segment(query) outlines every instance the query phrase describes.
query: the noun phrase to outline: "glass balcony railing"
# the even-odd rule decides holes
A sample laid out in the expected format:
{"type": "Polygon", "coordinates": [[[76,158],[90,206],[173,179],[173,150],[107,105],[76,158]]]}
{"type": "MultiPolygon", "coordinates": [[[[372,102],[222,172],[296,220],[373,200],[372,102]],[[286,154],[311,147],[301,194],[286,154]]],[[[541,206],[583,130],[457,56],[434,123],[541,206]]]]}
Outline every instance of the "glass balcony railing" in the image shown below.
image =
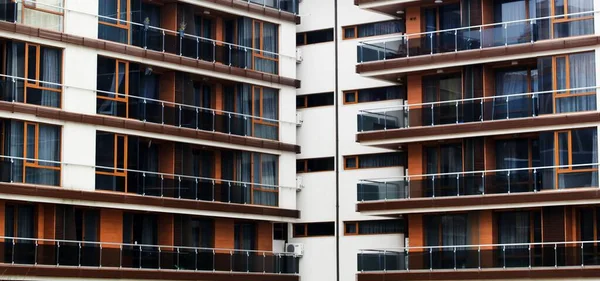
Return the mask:
{"type": "Polygon", "coordinates": [[[292,254],[261,251],[203,248],[193,247],[98,242],[27,238],[0,237],[0,251],[3,255],[2,263],[9,264],[37,266],[77,267],[86,267],[124,269],[152,269],[186,271],[204,271],[233,272],[263,274],[288,274],[295,275],[299,273],[299,258],[292,254]]]}
{"type": "Polygon", "coordinates": [[[600,265],[600,241],[584,241],[580,242],[562,242],[503,244],[451,246],[409,247],[397,249],[384,249],[360,250],[357,254],[358,272],[375,272],[425,270],[429,271],[436,270],[487,269],[537,268],[548,267],[554,268],[563,267],[577,267],[596,266],[600,265]]]}
{"type": "MultiPolygon", "coordinates": [[[[279,195],[282,188],[295,190],[296,187],[211,178],[196,176],[129,169],[68,163],[57,161],[0,155],[0,182],[37,184],[53,186],[63,181],[59,180],[64,173],[63,168],[69,166],[81,171],[89,171],[95,175],[95,190],[101,190],[135,194],[143,196],[181,199],[214,202],[270,206],[279,207],[279,195]],[[34,174],[29,175],[23,180],[23,167],[35,162],[37,167],[34,174]]],[[[72,188],[81,188],[77,186],[61,186],[72,188]]]]}
{"type": "Polygon", "coordinates": [[[357,116],[357,132],[363,132],[427,126],[432,126],[469,123],[487,121],[535,117],[543,115],[592,111],[596,111],[597,107],[596,100],[596,93],[598,86],[546,91],[476,98],[406,105],[376,109],[360,110],[357,116]]]}
{"type": "Polygon", "coordinates": [[[563,166],[539,167],[467,172],[408,176],[386,179],[360,180],[357,184],[357,202],[372,201],[412,199],[419,198],[456,197],[470,195],[503,194],[533,192],[545,190],[563,189],[592,187],[596,188],[600,187],[598,175],[598,163],[563,166]]]}
{"type": "Polygon", "coordinates": [[[299,10],[299,2],[302,0],[241,0],[249,3],[261,5],[265,7],[268,7],[295,14],[297,15],[299,10]]]}
{"type": "Polygon", "coordinates": [[[545,17],[466,27],[436,31],[410,34],[383,39],[362,41],[357,47],[357,62],[360,63],[418,56],[487,48],[501,46],[505,46],[526,43],[533,43],[540,40],[594,34],[594,16],[597,11],[588,11],[586,12],[572,13],[564,15],[545,17]],[[553,29],[554,34],[550,34],[553,29]]]}
{"type": "MultiPolygon", "coordinates": [[[[14,10],[14,15],[0,13],[0,20],[17,22],[42,28],[51,28],[62,32],[62,14],[66,12],[76,13],[83,16],[92,17],[101,26],[106,27],[102,33],[101,39],[137,46],[142,48],[176,55],[198,60],[221,64],[233,67],[256,70],[256,71],[275,74],[279,74],[279,58],[286,58],[295,61],[295,56],[280,55],[276,52],[257,49],[198,36],[182,31],[169,30],[150,25],[146,22],[142,23],[98,15],[70,9],[37,1],[22,1],[7,3],[2,5],[15,5],[6,10],[14,10]],[[60,13],[60,26],[56,27],[45,25],[30,19],[36,17],[23,18],[18,16],[17,10],[34,3],[37,8],[53,11],[45,19],[60,13]]],[[[288,3],[296,0],[243,0],[241,1],[257,4],[266,1],[264,5],[268,6],[277,4],[282,8],[288,9],[288,3]]],[[[276,49],[279,42],[274,42],[276,49]]]]}
{"type": "Polygon", "coordinates": [[[105,115],[134,119],[141,121],[211,132],[216,132],[241,136],[275,140],[279,140],[279,130],[284,127],[291,129],[296,129],[296,123],[244,114],[189,105],[130,95],[121,94],[66,85],[7,75],[0,74],[0,100],[37,105],[43,105],[41,99],[31,99],[17,101],[14,97],[21,97],[24,82],[35,82],[59,89],[72,88],[93,92],[113,101],[107,103],[102,99],[97,99],[97,112],[102,115],[104,110],[109,110],[105,115]],[[118,103],[116,99],[129,101],[126,103],[118,103]]]}

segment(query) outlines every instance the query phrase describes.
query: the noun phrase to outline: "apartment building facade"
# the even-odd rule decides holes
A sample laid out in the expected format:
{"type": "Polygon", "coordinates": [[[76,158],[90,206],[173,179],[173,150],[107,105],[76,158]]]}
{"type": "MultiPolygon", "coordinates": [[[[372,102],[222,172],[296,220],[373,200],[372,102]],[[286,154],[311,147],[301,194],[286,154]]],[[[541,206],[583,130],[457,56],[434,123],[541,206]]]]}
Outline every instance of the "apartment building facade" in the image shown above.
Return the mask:
{"type": "Polygon", "coordinates": [[[0,203],[0,227],[2,279],[240,280],[298,280],[299,256],[284,251],[287,222],[301,216],[296,204],[295,160],[300,148],[296,143],[295,92],[300,83],[296,78],[295,35],[298,7],[291,1],[258,2],[254,1],[233,1],[42,0],[38,1],[1,1],[0,6],[0,39],[2,47],[1,100],[2,138],[2,171],[0,203]]]}
{"type": "Polygon", "coordinates": [[[599,39],[599,0],[339,0],[335,1],[301,0],[0,0],[0,97],[1,148],[0,209],[0,264],[3,279],[33,280],[78,279],[167,280],[375,280],[594,279],[599,271],[598,128],[597,67],[599,39]]]}

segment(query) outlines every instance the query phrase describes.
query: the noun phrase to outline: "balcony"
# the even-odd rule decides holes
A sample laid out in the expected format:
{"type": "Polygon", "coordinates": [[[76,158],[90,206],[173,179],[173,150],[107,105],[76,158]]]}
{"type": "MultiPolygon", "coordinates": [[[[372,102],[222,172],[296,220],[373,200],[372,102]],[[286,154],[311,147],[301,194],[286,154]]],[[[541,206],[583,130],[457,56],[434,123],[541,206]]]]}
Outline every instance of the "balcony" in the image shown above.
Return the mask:
{"type": "MultiPolygon", "coordinates": [[[[457,54],[463,61],[479,57],[488,59],[492,56],[517,55],[523,55],[524,49],[517,49],[513,52],[506,51],[512,46],[529,44],[534,47],[537,42],[553,39],[563,39],[594,34],[594,17],[597,12],[593,11],[587,11],[562,15],[550,16],[486,24],[407,34],[395,37],[362,41],[357,45],[357,73],[366,73],[384,70],[390,70],[395,67],[404,65],[400,60],[404,59],[445,54],[457,54]],[[463,52],[468,53],[475,51],[482,53],[459,56],[463,52]],[[491,51],[492,48],[508,48],[501,51],[491,51]],[[484,54],[488,48],[490,52],[484,54]]],[[[562,49],[576,46],[580,43],[575,43],[570,46],[557,42],[538,50],[562,49]]],[[[432,65],[434,61],[427,59],[423,60],[413,60],[432,65]]],[[[447,57],[454,62],[458,57],[447,57]]],[[[527,49],[526,53],[536,51],[527,49]]],[[[593,45],[597,44],[596,40],[592,40],[593,45]]]]}
{"type": "Polygon", "coordinates": [[[32,267],[38,267],[43,270],[50,268],[81,269],[109,269],[117,271],[123,271],[123,275],[133,274],[130,269],[143,270],[166,271],[177,276],[178,273],[193,272],[200,274],[204,272],[224,272],[236,274],[246,273],[259,274],[263,276],[274,275],[297,275],[299,271],[299,258],[292,254],[260,251],[205,248],[176,246],[135,244],[47,239],[4,237],[0,238],[0,250],[3,254],[2,264],[6,266],[14,265],[32,267]]]}
{"type": "MultiPolygon", "coordinates": [[[[490,274],[496,277],[506,274],[506,278],[513,275],[512,271],[518,271],[526,275],[520,278],[531,278],[547,269],[557,274],[562,269],[575,269],[579,272],[600,266],[600,252],[598,246],[598,241],[578,241],[574,242],[519,243],[509,244],[494,244],[478,245],[409,247],[397,249],[372,249],[360,250],[357,255],[359,272],[357,280],[361,281],[372,280],[377,275],[385,275],[389,278],[398,278],[402,280],[430,280],[432,274],[444,274],[444,279],[451,280],[455,279],[464,280],[469,276],[486,276],[490,274]],[[422,272],[427,272],[428,276],[419,273],[422,272]]],[[[576,273],[568,277],[574,277],[579,275],[576,273]]]]}
{"type": "Polygon", "coordinates": [[[597,110],[596,99],[596,92],[599,87],[583,87],[569,89],[504,95],[414,104],[358,111],[357,120],[357,129],[358,133],[365,132],[381,131],[425,127],[432,127],[456,124],[454,125],[514,119],[533,118],[542,116],[580,112],[593,112],[597,110]]]}

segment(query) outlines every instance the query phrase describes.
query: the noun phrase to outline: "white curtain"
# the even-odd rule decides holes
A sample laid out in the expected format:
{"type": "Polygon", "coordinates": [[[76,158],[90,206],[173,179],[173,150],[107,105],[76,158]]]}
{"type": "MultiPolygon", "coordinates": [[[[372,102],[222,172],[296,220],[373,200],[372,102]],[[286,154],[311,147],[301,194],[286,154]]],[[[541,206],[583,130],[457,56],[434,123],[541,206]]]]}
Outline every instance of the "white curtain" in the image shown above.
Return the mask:
{"type": "Polygon", "coordinates": [[[24,102],[24,82],[23,78],[25,77],[24,71],[25,57],[25,45],[22,43],[13,42],[9,42],[7,45],[7,75],[14,76],[22,79],[15,79],[15,83],[12,83],[11,79],[7,79],[7,86],[4,100],[11,101],[24,102]]]}
{"type": "MultiPolygon", "coordinates": [[[[42,47],[41,51],[42,61],[41,71],[42,71],[40,79],[45,82],[50,82],[56,84],[43,84],[44,86],[49,88],[60,89],[60,86],[56,85],[61,83],[61,63],[62,65],[61,51],[57,49],[42,47]]],[[[61,97],[59,93],[51,91],[43,90],[41,93],[41,105],[46,106],[55,107],[59,107],[61,97]]]]}
{"type": "MultiPolygon", "coordinates": [[[[34,211],[33,206],[25,205],[18,205],[17,217],[18,216],[16,236],[22,238],[35,238],[34,229],[34,211]]],[[[17,242],[25,242],[21,240],[17,242]]],[[[30,243],[29,241],[24,243],[30,243]]]]}
{"type": "Polygon", "coordinates": [[[391,21],[379,22],[361,25],[358,28],[358,37],[365,37],[381,35],[391,34],[403,32],[402,22],[397,20],[393,20],[391,21]]]}
{"type": "MultiPolygon", "coordinates": [[[[4,137],[9,139],[5,146],[5,151],[7,151],[9,156],[16,157],[24,157],[24,126],[23,122],[13,120],[5,122],[9,127],[10,135],[4,137]]],[[[13,162],[11,172],[11,177],[13,182],[23,182],[23,161],[18,159],[14,159],[13,162]]],[[[10,161],[8,158],[6,161],[10,161]]]]}
{"type": "Polygon", "coordinates": [[[445,215],[441,217],[442,231],[442,246],[452,246],[467,245],[467,217],[464,215],[445,215]]]}
{"type": "Polygon", "coordinates": [[[254,190],[254,203],[263,205],[274,206],[278,206],[278,194],[277,190],[278,180],[278,156],[274,155],[256,153],[255,156],[254,170],[255,176],[254,182],[265,185],[258,185],[254,187],[257,188],[274,191],[275,192],[265,191],[254,190]],[[258,176],[256,170],[260,171],[258,176]]]}
{"type": "MultiPolygon", "coordinates": [[[[261,117],[276,120],[278,119],[278,91],[275,89],[267,88],[263,88],[262,97],[262,105],[263,105],[261,117]]],[[[269,139],[276,140],[278,139],[278,122],[274,122],[263,120],[259,122],[268,123],[272,125],[254,124],[254,130],[255,128],[254,136],[256,137],[269,139]]],[[[255,100],[260,98],[257,92],[255,94],[255,100]]],[[[255,107],[261,103],[259,99],[255,104],[255,107]]]]}
{"type": "Polygon", "coordinates": [[[499,220],[498,243],[501,244],[524,243],[530,243],[530,216],[529,212],[504,212],[499,214],[499,220]]]}
{"type": "MultiPolygon", "coordinates": [[[[252,27],[252,19],[246,17],[238,19],[238,33],[237,44],[243,46],[252,48],[252,27]]],[[[239,47],[232,46],[232,48],[236,48],[238,50],[232,50],[232,53],[238,53],[239,55],[237,60],[233,64],[239,67],[244,68],[248,68],[252,66],[251,62],[252,54],[252,50],[246,49],[238,49],[239,47]]]]}
{"type": "MultiPolygon", "coordinates": [[[[263,56],[269,58],[278,59],[277,55],[272,53],[278,53],[278,26],[271,23],[263,22],[262,36],[263,46],[263,50],[271,53],[262,53],[263,56]]],[[[277,66],[278,62],[273,60],[260,58],[256,57],[254,62],[255,64],[255,70],[263,72],[271,73],[276,74],[278,71],[277,66]]],[[[259,37],[261,35],[255,31],[255,36],[258,34],[259,37]]],[[[259,38],[254,38],[255,42],[259,38]]],[[[259,48],[256,45],[255,48],[259,48]]]]}
{"type": "MultiPolygon", "coordinates": [[[[570,77],[570,88],[580,88],[595,87],[596,83],[595,64],[595,52],[588,52],[586,53],[573,54],[568,56],[570,77]]],[[[569,97],[556,99],[556,107],[557,113],[588,111],[596,110],[596,95],[586,95],[588,96],[569,97]]],[[[557,60],[556,69],[556,75],[558,90],[563,89],[566,84],[566,68],[564,60],[557,60]]],[[[596,92],[596,89],[591,88],[589,89],[574,91],[570,91],[570,94],[576,94],[590,92],[596,92]]]]}
{"type": "MultiPolygon", "coordinates": [[[[63,27],[62,28],[63,16],[32,9],[30,9],[25,7],[21,4],[18,5],[19,8],[17,13],[18,17],[23,17],[20,21],[27,25],[29,25],[41,28],[48,29],[56,31],[62,31],[63,27]]],[[[30,2],[31,5],[35,5],[38,9],[42,9],[60,13],[62,13],[63,0],[32,0],[25,2],[30,2]]]]}
{"type": "MultiPolygon", "coordinates": [[[[252,115],[252,87],[247,84],[240,84],[237,91],[235,100],[236,104],[236,111],[234,112],[248,115],[252,115]]],[[[244,118],[240,116],[236,116],[232,115],[232,123],[236,125],[234,125],[234,131],[239,134],[248,136],[252,136],[252,118],[244,118]]]]}
{"type": "Polygon", "coordinates": [[[507,106],[507,100],[503,96],[516,94],[529,93],[528,82],[528,70],[519,70],[517,71],[502,71],[496,73],[496,96],[498,97],[493,99],[493,119],[500,119],[526,117],[529,111],[528,104],[529,97],[523,96],[509,97],[507,106]]]}

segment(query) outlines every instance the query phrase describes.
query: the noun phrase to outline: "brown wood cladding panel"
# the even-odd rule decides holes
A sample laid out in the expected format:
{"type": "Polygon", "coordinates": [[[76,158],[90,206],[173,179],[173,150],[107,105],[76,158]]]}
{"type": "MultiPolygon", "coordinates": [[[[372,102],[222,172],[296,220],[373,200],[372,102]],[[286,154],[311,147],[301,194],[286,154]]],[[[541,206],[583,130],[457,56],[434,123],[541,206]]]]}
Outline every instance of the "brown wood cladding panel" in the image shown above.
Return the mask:
{"type": "Polygon", "coordinates": [[[489,24],[494,23],[494,19],[493,14],[494,16],[493,4],[493,0],[480,0],[481,2],[482,23],[485,24],[489,24]]]}
{"type": "Polygon", "coordinates": [[[408,138],[443,135],[492,131],[542,127],[583,123],[592,123],[600,121],[600,113],[593,112],[587,113],[565,114],[550,115],[533,118],[529,118],[500,120],[449,125],[409,128],[388,130],[384,132],[374,131],[376,132],[359,133],[355,136],[357,142],[408,138]]]}
{"type": "Polygon", "coordinates": [[[178,55],[143,49],[139,47],[91,38],[82,37],[74,35],[70,35],[54,31],[28,26],[21,24],[2,21],[0,25],[1,30],[63,42],[113,52],[130,55],[146,59],[156,60],[178,64],[182,64],[188,66],[211,71],[243,77],[261,80],[268,83],[275,83],[300,88],[301,84],[300,80],[280,76],[248,69],[239,69],[221,64],[197,60],[178,56],[178,55]]]}
{"type": "MultiPolygon", "coordinates": [[[[408,223],[408,227],[409,247],[421,247],[425,245],[424,218],[422,214],[407,214],[408,223]]],[[[410,259],[409,264],[410,268],[423,268],[423,259],[417,259],[410,259]]],[[[413,252],[422,252],[424,249],[414,249],[413,252]]]]}
{"type": "Polygon", "coordinates": [[[257,224],[258,228],[257,233],[258,239],[258,243],[257,243],[259,252],[260,251],[273,251],[273,225],[271,222],[259,221],[257,224]]]}
{"type": "Polygon", "coordinates": [[[254,147],[272,149],[300,153],[300,146],[292,144],[283,143],[276,141],[255,139],[251,138],[220,133],[211,132],[165,125],[144,122],[136,120],[97,115],[90,115],[68,112],[57,109],[0,101],[0,109],[5,111],[32,114],[41,117],[66,121],[95,125],[102,125],[112,127],[129,129],[155,133],[169,134],[177,136],[186,137],[192,136],[199,139],[239,144],[254,147]]]}
{"type": "Polygon", "coordinates": [[[543,242],[558,242],[565,241],[565,211],[563,206],[558,206],[556,207],[544,207],[542,217],[542,238],[543,242]]]}
{"type": "MultiPolygon", "coordinates": [[[[123,239],[123,211],[119,210],[102,208],[100,212],[100,241],[105,242],[122,243],[123,239]]],[[[107,245],[104,247],[118,247],[118,245],[107,245]]]]}
{"type": "Polygon", "coordinates": [[[234,249],[234,220],[221,218],[215,220],[215,242],[214,244],[215,248],[226,249],[234,249]]]}
{"type": "Polygon", "coordinates": [[[161,27],[168,30],[177,30],[178,28],[178,24],[177,17],[173,15],[177,15],[177,3],[167,3],[162,6],[160,10],[161,12],[161,27]]]}
{"type": "Polygon", "coordinates": [[[407,7],[405,11],[407,21],[406,24],[406,34],[420,33],[422,29],[421,18],[421,7],[417,6],[413,6],[411,7],[407,7]]]}
{"type": "Polygon", "coordinates": [[[80,279],[83,278],[88,278],[112,280],[126,279],[145,280],[200,280],[223,281],[234,281],[238,280],[251,281],[299,281],[299,275],[271,274],[241,273],[228,272],[192,271],[141,269],[98,268],[74,267],[65,267],[47,266],[39,265],[35,266],[0,264],[0,269],[5,276],[53,277],[58,278],[72,277],[80,279]]]}
{"type": "Polygon", "coordinates": [[[65,199],[68,200],[78,200],[109,203],[126,204],[137,204],[147,206],[153,206],[171,208],[176,208],[234,213],[240,213],[280,217],[299,218],[301,213],[298,210],[259,206],[246,205],[199,201],[169,198],[154,197],[120,193],[114,192],[92,191],[73,190],[60,188],[25,184],[18,184],[0,183],[0,194],[5,194],[65,199]]]}
{"type": "MultiPolygon", "coordinates": [[[[408,175],[421,175],[425,174],[424,168],[423,145],[416,143],[412,143],[408,145],[408,164],[407,162],[408,170],[408,175]]],[[[413,180],[411,184],[410,196],[416,198],[422,196],[423,183],[420,177],[412,177],[413,180]]]]}
{"type": "MultiPolygon", "coordinates": [[[[0,203],[0,236],[5,236],[5,201],[1,200],[0,203]]],[[[0,239],[0,241],[3,241],[3,239],[0,239]]],[[[2,256],[1,254],[0,257],[2,256]]]]}
{"type": "Polygon", "coordinates": [[[55,229],[56,211],[55,209],[56,205],[52,204],[44,204],[44,207],[43,205],[45,215],[44,218],[44,234],[43,238],[48,239],[55,239],[55,229]]]}
{"type": "Polygon", "coordinates": [[[175,144],[170,142],[160,144],[159,155],[159,172],[171,174],[175,174],[175,144]]]}
{"type": "MultiPolygon", "coordinates": [[[[40,238],[44,238],[45,228],[45,215],[44,204],[36,204],[35,208],[36,216],[36,224],[35,228],[37,233],[36,237],[40,238]]],[[[54,216],[54,214],[47,214],[50,216],[54,216]]]]}
{"type": "Polygon", "coordinates": [[[174,218],[173,214],[159,214],[158,219],[158,245],[174,245],[174,218]]]}
{"type": "MultiPolygon", "coordinates": [[[[174,71],[170,71],[164,73],[160,75],[159,92],[159,99],[164,101],[171,102],[175,102],[175,73],[174,71]]],[[[169,104],[165,104],[165,106],[174,106],[169,104]]]]}

